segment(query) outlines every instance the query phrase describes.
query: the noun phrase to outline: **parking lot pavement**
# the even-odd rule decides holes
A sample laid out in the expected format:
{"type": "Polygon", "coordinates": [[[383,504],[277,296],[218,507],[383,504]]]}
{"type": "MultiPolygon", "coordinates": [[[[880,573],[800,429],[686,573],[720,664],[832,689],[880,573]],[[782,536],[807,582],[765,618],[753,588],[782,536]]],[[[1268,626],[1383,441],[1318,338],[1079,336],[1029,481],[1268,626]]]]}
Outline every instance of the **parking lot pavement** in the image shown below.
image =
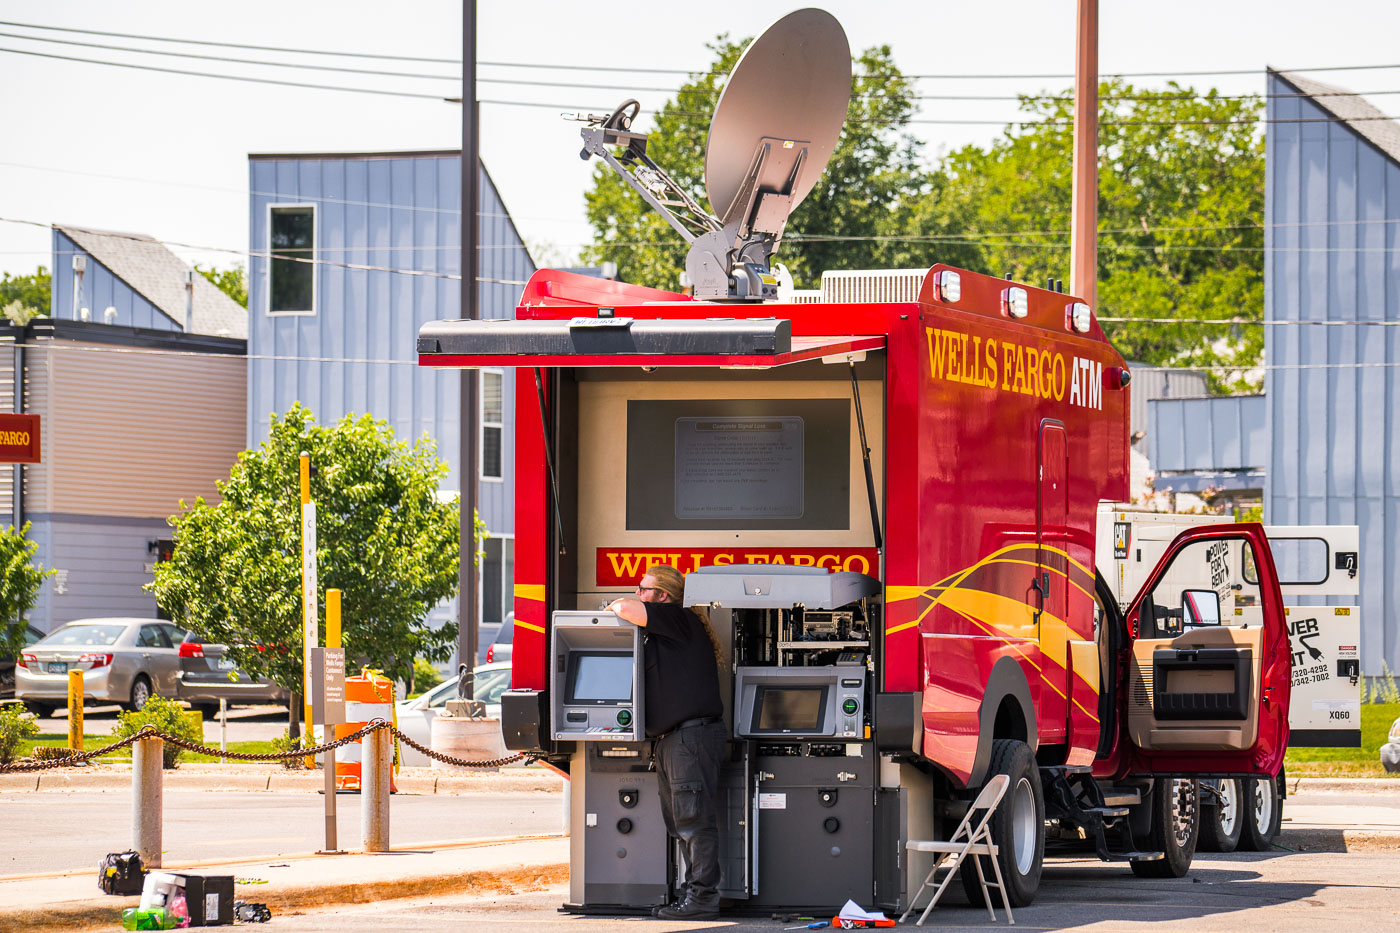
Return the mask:
{"type": "MultiPolygon", "coordinates": [[[[1155,931],[1269,931],[1313,928],[1344,929],[1347,933],[1394,932],[1400,912],[1400,890],[1393,881],[1400,876],[1400,853],[1246,854],[1199,856],[1187,877],[1168,881],[1137,879],[1123,865],[1084,860],[1048,862],[1036,903],[1015,911],[1016,930],[1155,931]]],[[[490,923],[493,927],[558,933],[638,927],[658,933],[687,930],[778,931],[797,923],[733,916],[705,923],[675,923],[644,918],[592,917],[562,915],[557,910],[567,895],[567,885],[557,884],[505,894],[441,896],[317,910],[300,915],[280,914],[274,918],[279,930],[352,932],[397,929],[459,933],[464,924],[490,923]]],[[[956,883],[931,915],[926,929],[1004,929],[1005,915],[998,909],[998,924],[990,924],[984,910],[966,906],[956,883]]]]}
{"type": "MultiPolygon", "coordinates": [[[[229,711],[227,742],[268,741],[282,735],[288,727],[288,709],[284,706],[261,705],[233,707],[229,711]]],[[[98,735],[112,734],[117,725],[120,708],[115,706],[85,708],[83,726],[85,734],[98,735]]],[[[43,732],[67,733],[67,709],[60,709],[53,717],[36,720],[43,732]]],[[[217,745],[220,737],[220,722],[215,718],[206,717],[204,721],[205,742],[217,745]]]]}

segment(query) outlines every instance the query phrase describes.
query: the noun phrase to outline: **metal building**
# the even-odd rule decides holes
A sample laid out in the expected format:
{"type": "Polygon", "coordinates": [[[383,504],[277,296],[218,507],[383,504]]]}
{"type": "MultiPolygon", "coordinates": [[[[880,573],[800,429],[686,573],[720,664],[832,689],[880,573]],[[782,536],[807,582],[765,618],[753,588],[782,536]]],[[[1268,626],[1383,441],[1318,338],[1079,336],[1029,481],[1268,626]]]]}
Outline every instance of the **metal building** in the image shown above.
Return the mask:
{"type": "Polygon", "coordinates": [[[1355,523],[1361,527],[1362,651],[1364,674],[1379,675],[1382,660],[1395,672],[1400,665],[1400,432],[1400,242],[1400,126],[1359,96],[1296,74],[1269,72],[1266,153],[1266,321],[1290,322],[1269,326],[1266,339],[1268,419],[1271,444],[1265,499],[1265,516],[1273,523],[1355,523]]]}
{"type": "MultiPolygon", "coordinates": [[[[448,492],[459,490],[459,375],[418,367],[414,341],[421,323],[460,316],[460,151],[251,155],[248,405],[247,444],[253,448],[266,437],[271,412],[283,413],[297,400],[312,410],[321,424],[332,424],[348,413],[369,413],[388,422],[400,439],[432,438],[451,471],[442,486],[448,492]]],[[[514,382],[499,370],[481,372],[479,513],[491,535],[484,545],[481,593],[483,626],[499,623],[510,609],[513,587],[514,382]]],[[[535,267],[484,166],[480,170],[478,317],[513,318],[518,295],[535,267]]],[[[429,616],[434,621],[455,617],[455,606],[443,606],[429,616]]]]}

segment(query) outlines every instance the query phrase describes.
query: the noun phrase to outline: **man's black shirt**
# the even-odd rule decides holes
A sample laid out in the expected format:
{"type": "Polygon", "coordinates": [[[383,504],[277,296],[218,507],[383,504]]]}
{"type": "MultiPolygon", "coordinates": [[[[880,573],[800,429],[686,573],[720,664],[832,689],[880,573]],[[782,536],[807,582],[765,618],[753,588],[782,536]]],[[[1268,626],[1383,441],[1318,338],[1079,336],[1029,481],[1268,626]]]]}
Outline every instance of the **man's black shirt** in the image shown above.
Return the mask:
{"type": "Polygon", "coordinates": [[[645,703],[646,732],[650,736],[661,735],[688,719],[722,716],[723,710],[719,690],[718,673],[712,644],[699,617],[688,609],[671,603],[643,602],[648,617],[645,629],[645,703]]]}

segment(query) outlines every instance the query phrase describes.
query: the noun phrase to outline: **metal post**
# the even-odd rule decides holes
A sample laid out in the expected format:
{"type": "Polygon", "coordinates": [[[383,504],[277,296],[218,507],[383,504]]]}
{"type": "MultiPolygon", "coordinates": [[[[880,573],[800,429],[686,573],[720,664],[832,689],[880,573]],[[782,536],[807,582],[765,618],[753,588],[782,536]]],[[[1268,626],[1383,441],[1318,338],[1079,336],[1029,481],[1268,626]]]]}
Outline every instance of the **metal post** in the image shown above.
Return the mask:
{"type": "Polygon", "coordinates": [[[390,751],[389,730],[381,728],[363,737],[362,787],[361,796],[362,811],[361,819],[363,846],[364,852],[389,852],[389,831],[390,751]]]}
{"type": "MultiPolygon", "coordinates": [[[[459,441],[460,521],[459,612],[458,663],[467,665],[469,681],[476,662],[479,616],[475,537],[475,521],[478,508],[478,370],[463,369],[460,376],[460,437],[459,441]]],[[[461,318],[479,319],[479,180],[478,157],[479,148],[476,96],[476,0],[463,0],[463,86],[461,174],[461,318]]]]}
{"type": "Polygon", "coordinates": [[[1078,0],[1072,190],[1071,293],[1085,302],[1097,313],[1097,236],[1098,48],[1098,0],[1078,0]]]}
{"type": "Polygon", "coordinates": [[[227,698],[220,698],[220,749],[221,753],[220,762],[224,762],[227,749],[227,698]]]}
{"type": "MultiPolygon", "coordinates": [[[[310,484],[311,468],[309,451],[301,451],[299,457],[299,481],[301,508],[302,556],[303,648],[303,685],[302,693],[304,730],[312,730],[311,702],[313,694],[310,669],[310,653],[318,644],[316,533],[315,505],[311,499],[310,484]]],[[[305,768],[314,769],[314,756],[304,758],[305,768]]]]}
{"type": "Polygon", "coordinates": [[[83,734],[84,730],[83,715],[84,690],[83,681],[83,672],[79,670],[69,670],[68,675],[68,748],[79,752],[83,749],[83,734]]]}
{"type": "Polygon", "coordinates": [[[570,835],[572,785],[572,781],[566,780],[563,787],[562,798],[563,809],[562,814],[562,831],[565,836],[570,835]]]}
{"type": "MultiPolygon", "coordinates": [[[[324,805],[324,853],[338,853],[338,840],[335,765],[335,749],[322,753],[324,805]]],[[[341,591],[337,589],[326,589],[326,649],[337,649],[341,648],[341,591]]],[[[323,731],[322,744],[328,744],[334,740],[335,725],[325,722],[322,726],[323,731]]]]}
{"type": "Polygon", "coordinates": [[[146,868],[161,868],[162,829],[163,740],[157,737],[138,740],[132,744],[133,805],[132,826],[133,837],[132,849],[138,852],[146,868]]]}

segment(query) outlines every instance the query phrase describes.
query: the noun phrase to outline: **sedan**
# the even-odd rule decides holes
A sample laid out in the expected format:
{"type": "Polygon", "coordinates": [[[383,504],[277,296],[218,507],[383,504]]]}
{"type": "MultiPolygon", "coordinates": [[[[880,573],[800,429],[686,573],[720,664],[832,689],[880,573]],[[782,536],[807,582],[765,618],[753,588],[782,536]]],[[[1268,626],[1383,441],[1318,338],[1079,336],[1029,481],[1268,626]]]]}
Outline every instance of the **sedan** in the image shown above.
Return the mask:
{"type": "Polygon", "coordinates": [[[68,623],[22,651],[15,673],[15,696],[40,715],[50,715],[67,701],[68,671],[82,671],[85,699],[120,704],[130,710],[142,710],[152,695],[176,697],[179,667],[178,647],[186,632],[166,621],[130,618],[93,618],[68,623]]]}
{"type": "Polygon", "coordinates": [[[187,701],[193,707],[208,712],[217,710],[221,699],[234,703],[285,703],[289,698],[289,693],[266,678],[255,678],[235,666],[225,645],[204,642],[193,633],[187,633],[178,648],[179,663],[176,698],[187,701]]]}
{"type": "MultiPolygon", "coordinates": [[[[396,704],[396,715],[399,729],[415,741],[430,747],[432,722],[448,701],[457,696],[457,678],[451,678],[413,699],[396,704]]],[[[495,662],[475,668],[475,681],[474,698],[486,703],[486,718],[500,719],[500,695],[510,688],[511,662],[495,662]]],[[[425,755],[405,744],[400,747],[403,766],[427,766],[432,763],[425,755]]]]}
{"type": "MultiPolygon", "coordinates": [[[[16,659],[7,655],[0,657],[0,699],[14,697],[16,659]]],[[[31,646],[41,638],[42,634],[31,628],[26,627],[24,636],[23,649],[31,646]]]]}

